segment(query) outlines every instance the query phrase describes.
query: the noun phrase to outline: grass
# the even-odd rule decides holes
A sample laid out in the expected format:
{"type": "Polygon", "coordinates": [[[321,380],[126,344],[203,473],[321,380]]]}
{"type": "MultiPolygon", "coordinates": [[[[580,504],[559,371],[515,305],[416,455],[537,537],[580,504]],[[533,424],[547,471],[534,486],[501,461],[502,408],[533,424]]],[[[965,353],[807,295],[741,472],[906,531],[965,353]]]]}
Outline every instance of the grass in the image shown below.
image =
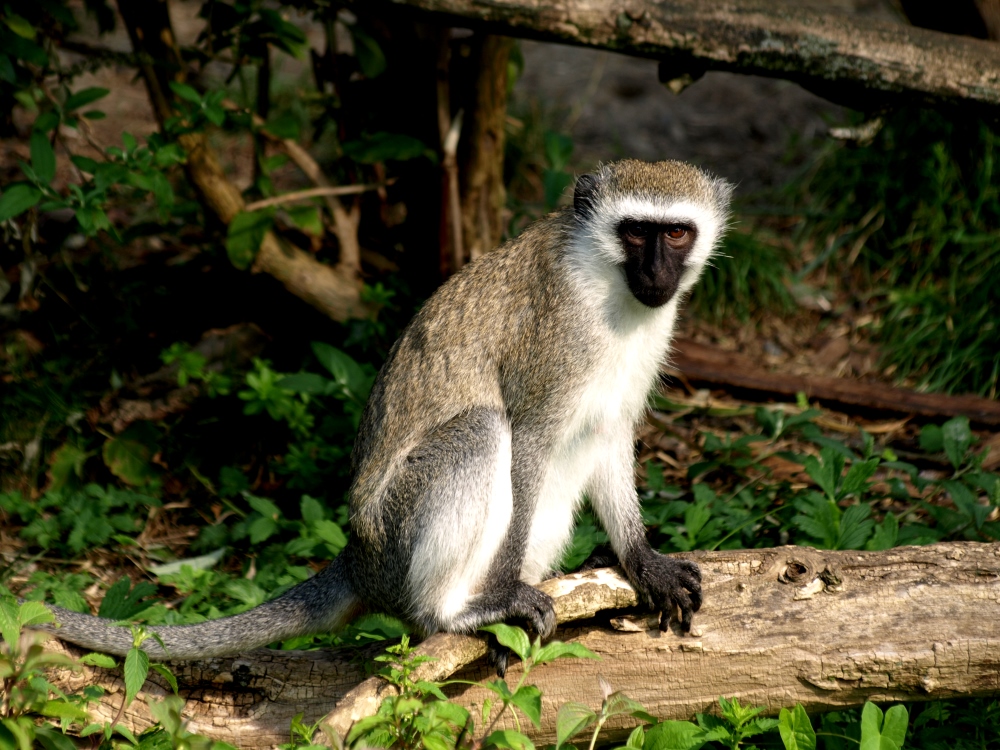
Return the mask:
{"type": "Polygon", "coordinates": [[[876,316],[874,335],[883,347],[883,363],[896,378],[912,380],[922,390],[972,393],[995,398],[1000,370],[1000,294],[1000,195],[995,167],[998,150],[998,131],[980,121],[950,120],[938,112],[904,110],[890,115],[870,146],[835,145],[826,149],[810,172],[788,188],[788,199],[804,218],[798,228],[798,241],[833,248],[824,264],[843,287],[867,298],[876,316]]]}

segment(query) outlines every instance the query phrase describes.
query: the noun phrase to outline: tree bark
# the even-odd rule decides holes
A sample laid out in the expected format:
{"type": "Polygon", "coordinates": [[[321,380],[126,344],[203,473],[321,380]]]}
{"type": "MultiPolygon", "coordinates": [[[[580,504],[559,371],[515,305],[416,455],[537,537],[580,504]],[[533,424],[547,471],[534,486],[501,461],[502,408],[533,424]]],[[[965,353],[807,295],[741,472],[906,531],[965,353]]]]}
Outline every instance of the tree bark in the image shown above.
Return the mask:
{"type": "Polygon", "coordinates": [[[995,115],[1000,101],[1000,47],[990,42],[842,14],[818,12],[796,4],[763,0],[730,0],[708,3],[697,0],[666,0],[654,3],[635,0],[505,0],[350,0],[351,4],[408,10],[438,16],[441,23],[481,27],[493,33],[600,48],[661,60],[661,79],[679,82],[696,78],[710,69],[782,78],[794,81],[828,99],[860,110],[877,110],[896,103],[915,102],[935,106],[968,106],[995,115]]]}
{"type": "MultiPolygon", "coordinates": [[[[873,701],[928,700],[964,695],[1000,695],[1000,644],[996,624],[1000,619],[1000,544],[945,543],[877,552],[830,552],[798,547],[687,554],[702,565],[706,599],[689,636],[655,630],[644,616],[622,617],[620,611],[637,603],[631,588],[611,569],[548,580],[539,587],[554,596],[560,621],[585,620],[556,634],[559,639],[578,641],[599,654],[602,660],[559,660],[532,673],[544,696],[542,728],[528,730],[536,743],[552,743],[557,706],[569,700],[600,705],[599,675],[643,704],[652,715],[682,720],[713,709],[719,696],[738,697],[742,702],[765,706],[770,714],[799,702],[811,711],[830,710],[873,701]]],[[[305,722],[314,722],[351,692],[351,699],[326,718],[338,732],[379,703],[379,681],[362,682],[365,664],[379,648],[356,651],[289,652],[260,650],[234,657],[173,664],[187,702],[190,729],[245,748],[269,746],[287,740],[290,719],[302,711],[305,722]]],[[[422,645],[440,659],[423,666],[425,678],[487,678],[482,640],[466,636],[436,635],[422,645]]],[[[122,682],[114,671],[85,668],[81,673],[59,672],[52,677],[63,691],[97,683],[109,690],[94,711],[102,720],[115,716],[122,699],[122,682]]],[[[140,699],[125,711],[124,721],[138,731],[152,723],[146,705],[140,699]]],[[[457,691],[456,700],[465,705],[481,704],[486,694],[480,687],[457,691]]],[[[634,720],[623,719],[608,726],[607,738],[624,737],[634,720]]],[[[155,674],[141,695],[157,698],[166,692],[155,674]]],[[[519,665],[512,666],[507,680],[518,680],[519,665]]],[[[71,654],[80,652],[52,641],[53,646],[71,654]]]]}
{"type": "Polygon", "coordinates": [[[472,261],[498,246],[503,233],[503,213],[506,202],[506,194],[503,177],[505,130],[508,95],[508,63],[514,39],[490,35],[484,35],[475,40],[473,47],[476,70],[463,136],[464,143],[462,207],[462,233],[468,260],[472,261]]]}

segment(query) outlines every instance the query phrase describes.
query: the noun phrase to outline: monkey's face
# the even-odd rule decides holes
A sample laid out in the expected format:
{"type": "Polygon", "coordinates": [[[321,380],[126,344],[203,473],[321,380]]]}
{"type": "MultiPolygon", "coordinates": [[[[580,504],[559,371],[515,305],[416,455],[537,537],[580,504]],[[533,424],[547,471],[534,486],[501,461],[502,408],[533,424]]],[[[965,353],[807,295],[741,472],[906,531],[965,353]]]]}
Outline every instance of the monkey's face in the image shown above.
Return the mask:
{"type": "Polygon", "coordinates": [[[685,262],[696,241],[698,232],[693,225],[686,223],[661,224],[656,222],[625,219],[618,225],[617,232],[625,257],[623,265],[628,286],[634,296],[643,304],[652,308],[660,307],[671,299],[677,292],[685,267],[685,262]]]}
{"type": "Polygon", "coordinates": [[[583,238],[577,258],[593,280],[604,279],[612,288],[625,286],[637,302],[648,308],[660,308],[691,289],[711,255],[724,229],[728,214],[731,187],[723,181],[712,177],[693,166],[677,162],[648,163],[628,160],[599,167],[596,173],[579,177],[574,194],[574,213],[583,238]]]}

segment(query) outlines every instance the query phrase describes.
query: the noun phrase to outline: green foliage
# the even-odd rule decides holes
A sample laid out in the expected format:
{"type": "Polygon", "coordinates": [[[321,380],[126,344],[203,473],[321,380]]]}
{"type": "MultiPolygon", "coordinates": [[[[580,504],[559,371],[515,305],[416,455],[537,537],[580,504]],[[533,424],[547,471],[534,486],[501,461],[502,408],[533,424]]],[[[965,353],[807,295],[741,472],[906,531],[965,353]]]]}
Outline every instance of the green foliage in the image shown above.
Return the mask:
{"type": "Polygon", "coordinates": [[[763,231],[758,230],[752,233],[744,231],[731,231],[725,237],[718,257],[708,265],[691,297],[691,303],[698,318],[716,323],[730,322],[736,320],[747,322],[764,312],[787,313],[794,309],[795,304],[786,282],[789,275],[790,262],[787,253],[767,238],[763,231]]]}
{"type": "Polygon", "coordinates": [[[1000,504],[1000,475],[980,470],[984,454],[974,450],[974,440],[965,418],[956,418],[941,426],[925,425],[919,438],[923,449],[944,455],[954,472],[951,476],[926,478],[913,463],[899,461],[888,447],[877,456],[873,437],[861,432],[860,452],[823,434],[814,422],[819,412],[809,409],[790,415],[779,409],[758,409],[754,412],[763,434],[723,435],[704,433],[700,459],[691,463],[687,473],[693,481],[687,501],[683,488],[667,486],[654,470],[648,483],[643,507],[645,523],[659,530],[655,538],[663,551],[764,546],[794,542],[828,549],[887,549],[898,544],[923,544],[944,539],[993,540],[1000,538],[1000,523],[993,519],[1000,504]],[[803,467],[796,483],[769,480],[768,460],[773,456],[803,467]],[[780,449],[790,434],[801,444],[816,446],[808,452],[798,453],[780,449]],[[903,511],[884,509],[890,501],[903,511]]]}
{"type": "Polygon", "coordinates": [[[114,541],[122,545],[134,544],[133,536],[141,529],[147,508],[160,506],[160,501],[151,496],[128,490],[89,484],[77,491],[59,490],[47,492],[39,500],[29,501],[18,492],[0,494],[0,512],[18,519],[23,526],[19,535],[31,544],[43,550],[52,550],[68,556],[75,556],[86,550],[114,541]]]}
{"type": "MultiPolygon", "coordinates": [[[[87,721],[86,696],[67,696],[56,689],[47,679],[45,673],[47,669],[74,667],[75,663],[66,656],[45,652],[42,644],[47,637],[37,631],[27,630],[30,626],[53,622],[52,613],[39,602],[19,603],[5,588],[0,587],[0,704],[0,749],[5,750],[27,750],[39,746],[61,750],[75,746],[65,733],[72,728],[79,728],[87,721]]],[[[93,691],[89,691],[89,700],[97,696],[93,691]]]]}
{"type": "Polygon", "coordinates": [[[852,275],[851,284],[863,283],[875,299],[880,318],[873,331],[883,347],[885,365],[892,364],[898,377],[914,377],[922,388],[937,391],[963,391],[995,397],[1000,373],[1000,349],[996,345],[1000,323],[996,303],[996,279],[1000,273],[1000,246],[995,229],[1000,223],[1000,199],[995,172],[999,140],[994,126],[973,119],[953,118],[940,111],[903,109],[890,115],[873,142],[866,147],[831,147],[804,181],[791,187],[805,216],[800,235],[829,248],[816,259],[837,274],[852,275]]]}
{"type": "Polygon", "coordinates": [[[476,683],[455,680],[444,683],[433,683],[419,679],[420,666],[430,661],[430,657],[416,654],[405,635],[399,645],[386,648],[386,654],[375,658],[385,666],[378,673],[398,689],[398,694],[385,699],[376,714],[355,723],[346,739],[347,746],[364,747],[368,746],[439,749],[487,746],[515,750],[534,749],[533,743],[520,730],[520,717],[526,718],[538,728],[541,720],[541,691],[525,681],[533,669],[560,658],[598,658],[581,644],[570,644],[554,641],[542,646],[538,638],[532,643],[524,631],[501,623],[483,628],[523,660],[523,673],[517,685],[511,688],[504,679],[494,679],[481,684],[494,695],[483,703],[481,719],[483,737],[476,739],[475,718],[468,710],[449,701],[442,689],[450,685],[471,685],[476,683]],[[496,730],[497,722],[510,709],[517,729],[496,730]]]}

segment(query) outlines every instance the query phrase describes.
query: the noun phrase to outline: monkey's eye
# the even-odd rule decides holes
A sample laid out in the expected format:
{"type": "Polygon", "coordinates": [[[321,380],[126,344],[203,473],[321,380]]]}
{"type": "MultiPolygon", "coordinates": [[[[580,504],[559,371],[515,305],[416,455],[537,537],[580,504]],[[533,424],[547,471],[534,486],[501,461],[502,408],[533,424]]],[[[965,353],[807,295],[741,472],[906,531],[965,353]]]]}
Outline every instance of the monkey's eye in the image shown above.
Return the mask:
{"type": "Polygon", "coordinates": [[[628,240],[637,241],[645,240],[649,233],[648,227],[645,223],[636,221],[630,221],[624,225],[623,230],[628,240]]]}
{"type": "Polygon", "coordinates": [[[668,238],[676,240],[681,239],[686,236],[688,231],[685,227],[678,225],[674,225],[667,228],[665,232],[668,238]]]}

